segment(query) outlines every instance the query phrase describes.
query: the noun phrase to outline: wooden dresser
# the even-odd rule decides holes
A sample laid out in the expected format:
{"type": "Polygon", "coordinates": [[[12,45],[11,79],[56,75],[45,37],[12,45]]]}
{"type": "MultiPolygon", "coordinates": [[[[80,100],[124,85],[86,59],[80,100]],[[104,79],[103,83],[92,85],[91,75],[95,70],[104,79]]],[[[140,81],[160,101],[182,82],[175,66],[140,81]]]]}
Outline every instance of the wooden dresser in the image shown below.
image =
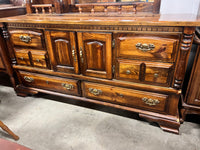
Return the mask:
{"type": "MultiPolygon", "coordinates": [[[[91,13],[87,14],[82,13],[82,9],[83,5],[77,5],[79,9],[77,13],[51,14],[51,11],[45,14],[46,9],[42,10],[42,15],[38,13],[38,9],[34,9],[36,13],[27,15],[2,19],[4,35],[12,62],[12,65],[17,75],[18,83],[16,87],[16,91],[18,95],[23,96],[40,92],[62,96],[68,98],[90,102],[126,110],[138,113],[140,117],[152,122],[158,123],[163,130],[178,134],[180,125],[178,107],[186,66],[192,43],[195,26],[200,25],[200,21],[195,16],[187,15],[169,15],[149,14],[145,17],[139,13],[130,15],[121,15],[121,11],[118,7],[118,15],[107,14],[107,3],[104,9],[104,15],[96,13],[92,5],[91,13]]],[[[75,6],[70,4],[69,10],[75,6]]]]}

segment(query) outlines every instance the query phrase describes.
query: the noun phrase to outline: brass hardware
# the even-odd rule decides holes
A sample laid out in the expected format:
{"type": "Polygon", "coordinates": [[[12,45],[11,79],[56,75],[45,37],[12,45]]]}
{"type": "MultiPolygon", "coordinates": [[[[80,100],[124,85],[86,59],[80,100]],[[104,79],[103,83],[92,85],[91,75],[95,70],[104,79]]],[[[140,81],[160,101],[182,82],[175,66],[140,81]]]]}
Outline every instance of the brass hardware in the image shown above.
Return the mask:
{"type": "Polygon", "coordinates": [[[30,83],[34,81],[34,79],[30,77],[24,76],[24,80],[30,83]]]}
{"type": "Polygon", "coordinates": [[[31,41],[31,37],[30,36],[20,35],[19,38],[22,42],[29,43],[31,41]]]}
{"type": "Polygon", "coordinates": [[[46,81],[46,84],[49,84],[49,81],[46,81]]]}
{"type": "Polygon", "coordinates": [[[24,60],[24,57],[20,57],[21,60],[24,60]]]}
{"type": "Polygon", "coordinates": [[[116,43],[114,38],[112,41],[112,48],[115,48],[115,43],[116,43]]]}
{"type": "Polygon", "coordinates": [[[35,60],[38,62],[40,62],[40,60],[38,59],[35,60]]]}
{"type": "Polygon", "coordinates": [[[154,76],[156,78],[158,78],[159,74],[155,73],[154,76]]]}
{"type": "Polygon", "coordinates": [[[80,53],[81,63],[84,63],[83,52],[82,47],[80,47],[80,53]]]}
{"type": "Polygon", "coordinates": [[[72,55],[74,58],[75,63],[77,60],[76,61],[75,51],[75,47],[73,45],[72,50],[72,55]]]}
{"type": "Polygon", "coordinates": [[[113,65],[112,69],[113,75],[115,72],[115,65],[113,65]]]}
{"type": "Polygon", "coordinates": [[[98,89],[89,88],[89,92],[96,96],[97,96],[103,93],[102,92],[102,91],[98,89]]]}
{"type": "Polygon", "coordinates": [[[131,72],[130,70],[126,70],[126,74],[128,75],[132,73],[131,72]]]}
{"type": "Polygon", "coordinates": [[[136,46],[136,48],[145,52],[153,50],[155,47],[155,45],[153,44],[144,44],[146,43],[142,44],[143,43],[137,43],[136,46]]]}
{"type": "Polygon", "coordinates": [[[122,99],[124,96],[124,95],[120,93],[119,95],[122,99]]]}
{"type": "Polygon", "coordinates": [[[63,83],[61,85],[68,90],[73,90],[74,88],[75,87],[71,84],[63,83]]]}
{"type": "Polygon", "coordinates": [[[147,98],[145,97],[141,99],[147,104],[151,106],[153,106],[159,104],[161,102],[159,100],[155,99],[147,98]]]}

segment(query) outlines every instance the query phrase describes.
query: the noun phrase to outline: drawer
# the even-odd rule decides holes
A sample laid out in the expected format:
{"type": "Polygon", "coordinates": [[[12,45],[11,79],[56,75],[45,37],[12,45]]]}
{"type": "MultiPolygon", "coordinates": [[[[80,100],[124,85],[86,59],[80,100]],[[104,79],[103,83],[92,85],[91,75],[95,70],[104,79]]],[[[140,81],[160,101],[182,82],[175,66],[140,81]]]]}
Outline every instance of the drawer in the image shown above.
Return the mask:
{"type": "Polygon", "coordinates": [[[11,35],[11,39],[14,45],[14,46],[18,46],[29,47],[37,48],[41,49],[44,48],[43,41],[43,35],[42,31],[38,30],[30,31],[32,30],[11,30],[9,31],[11,35]]]}
{"type": "Polygon", "coordinates": [[[84,82],[82,86],[83,86],[83,96],[89,98],[100,100],[127,106],[131,107],[142,108],[144,109],[157,111],[161,112],[165,112],[165,107],[169,96],[167,95],[141,91],[130,89],[117,87],[100,84],[85,82],[84,82]]]}
{"type": "Polygon", "coordinates": [[[31,66],[30,59],[29,58],[30,52],[26,50],[23,50],[15,49],[15,53],[17,62],[20,66],[21,65],[31,66]]]}
{"type": "Polygon", "coordinates": [[[47,66],[47,59],[48,61],[47,56],[47,52],[46,51],[36,50],[32,50],[30,51],[31,53],[33,66],[36,67],[46,68],[47,66]]]}
{"type": "Polygon", "coordinates": [[[79,84],[78,80],[67,79],[63,78],[56,77],[44,75],[41,75],[33,73],[29,73],[20,71],[19,75],[23,84],[23,85],[31,87],[35,87],[48,90],[54,91],[62,93],[64,93],[72,95],[80,95],[79,92],[79,84]]]}
{"type": "Polygon", "coordinates": [[[165,86],[169,86],[171,81],[173,70],[173,64],[171,63],[165,63],[153,62],[145,61],[129,60],[119,59],[117,60],[116,69],[116,79],[128,80],[129,81],[144,82],[154,84],[159,84],[165,86]]]}
{"type": "Polygon", "coordinates": [[[117,34],[115,39],[116,41],[116,45],[117,57],[125,58],[149,60],[165,61],[170,62],[174,62],[176,57],[176,53],[178,46],[178,38],[180,37],[174,36],[165,36],[157,35],[159,36],[152,35],[148,35],[142,34],[144,35],[136,34],[117,34]]]}

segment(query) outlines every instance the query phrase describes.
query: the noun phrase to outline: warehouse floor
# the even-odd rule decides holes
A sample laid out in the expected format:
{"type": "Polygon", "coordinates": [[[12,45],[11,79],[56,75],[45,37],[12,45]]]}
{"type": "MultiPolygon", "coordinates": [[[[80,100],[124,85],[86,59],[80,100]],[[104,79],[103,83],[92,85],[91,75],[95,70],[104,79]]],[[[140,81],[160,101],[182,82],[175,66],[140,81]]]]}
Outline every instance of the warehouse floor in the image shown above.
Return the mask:
{"type": "MultiPolygon", "coordinates": [[[[21,138],[16,142],[35,150],[161,150],[181,150],[185,149],[190,150],[200,150],[200,116],[188,116],[186,121],[180,126],[180,135],[170,134],[172,133],[163,132],[158,126],[150,124],[144,120],[138,119],[134,113],[124,111],[112,108],[97,105],[84,102],[75,101],[59,97],[42,94],[32,97],[17,97],[13,89],[6,85],[0,85],[0,119],[21,138]]],[[[13,139],[2,130],[0,130],[0,138],[2,138],[15,142],[13,139]]]]}

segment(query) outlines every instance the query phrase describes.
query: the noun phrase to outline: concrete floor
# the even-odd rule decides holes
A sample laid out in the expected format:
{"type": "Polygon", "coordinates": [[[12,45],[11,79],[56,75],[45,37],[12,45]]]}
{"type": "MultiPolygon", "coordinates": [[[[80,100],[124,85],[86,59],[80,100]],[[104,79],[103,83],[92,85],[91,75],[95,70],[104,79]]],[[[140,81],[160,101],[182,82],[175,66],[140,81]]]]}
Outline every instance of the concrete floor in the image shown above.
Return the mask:
{"type": "MultiPolygon", "coordinates": [[[[1,102],[0,107],[0,119],[11,129],[18,135],[20,136],[20,140],[16,142],[35,150],[162,150],[200,150],[200,124],[195,122],[200,122],[200,117],[193,118],[193,122],[187,121],[182,124],[180,128],[180,135],[171,134],[171,133],[164,132],[158,127],[154,125],[150,125],[148,122],[136,119],[133,113],[105,107],[93,104],[85,103],[77,101],[62,99],[64,98],[41,94],[36,97],[17,97],[14,91],[11,87],[4,86],[0,86],[0,98],[1,102]],[[67,101],[67,103],[63,103],[60,101],[67,101]]],[[[13,141],[11,137],[1,130],[0,131],[0,138],[7,139],[13,141]]]]}

